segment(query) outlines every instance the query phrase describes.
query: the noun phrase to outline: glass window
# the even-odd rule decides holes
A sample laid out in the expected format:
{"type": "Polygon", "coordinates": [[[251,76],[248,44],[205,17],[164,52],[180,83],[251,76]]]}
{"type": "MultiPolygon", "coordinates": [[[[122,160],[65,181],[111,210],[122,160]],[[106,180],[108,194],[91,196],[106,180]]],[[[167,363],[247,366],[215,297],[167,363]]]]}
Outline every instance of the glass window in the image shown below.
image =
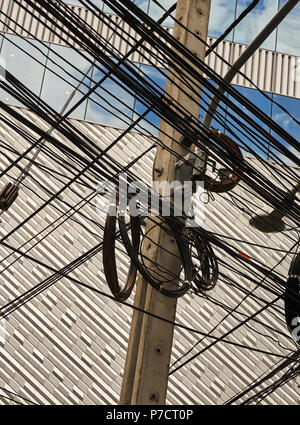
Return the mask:
{"type": "MultiPolygon", "coordinates": [[[[77,87],[83,76],[80,72],[87,73],[91,66],[91,64],[74,49],[67,47],[55,45],[51,45],[51,49],[49,55],[49,59],[47,63],[47,68],[45,75],[42,91],[42,99],[46,101],[53,108],[59,113],[74,89],[73,86],[77,87]],[[75,63],[75,69],[73,66],[75,63]]],[[[71,115],[71,117],[82,119],[84,119],[87,101],[84,101],[71,115]]],[[[84,96],[78,90],[67,109],[68,110],[84,96]]],[[[83,93],[86,93],[88,89],[81,84],[80,89],[83,93]]],[[[88,78],[86,78],[84,83],[88,84],[89,82],[88,78]]]]}
{"type": "Polygon", "coordinates": [[[136,5],[142,10],[147,13],[149,8],[149,0],[132,0],[135,5],[136,5]]]}
{"type": "MultiPolygon", "coordinates": [[[[240,138],[243,143],[243,150],[246,155],[250,153],[249,150],[252,150],[259,154],[261,157],[265,158],[267,154],[267,140],[262,147],[259,142],[260,138],[259,131],[255,130],[252,126],[242,119],[228,106],[228,112],[237,118],[238,122],[237,122],[227,114],[227,124],[232,130],[240,138]],[[258,141],[252,136],[248,134],[248,127],[254,131],[254,135],[257,135],[258,141]],[[246,130],[242,126],[243,124],[247,125],[246,130]]],[[[253,89],[245,88],[234,85],[234,88],[255,105],[268,116],[271,117],[271,101],[258,91],[253,89]]],[[[256,122],[263,128],[269,132],[269,127],[247,109],[246,106],[240,103],[229,95],[229,100],[230,100],[241,109],[252,119],[256,122]]]]}
{"type": "MultiPolygon", "coordinates": [[[[148,14],[156,21],[158,21],[164,14],[166,10],[167,12],[174,3],[175,3],[174,0],[166,0],[162,2],[162,7],[161,7],[156,3],[152,0],[150,0],[149,9],[148,14]]],[[[174,26],[174,22],[171,16],[169,16],[163,21],[162,25],[171,27],[174,26]]],[[[175,16],[175,10],[172,14],[172,16],[175,16]]]]}
{"type": "MultiPolygon", "coordinates": [[[[300,56],[300,4],[299,2],[278,27],[277,48],[275,49],[279,52],[293,55],[300,56]]],[[[286,1],[281,0],[281,7],[286,1]]]]}
{"type": "MultiPolygon", "coordinates": [[[[278,9],[278,0],[261,0],[255,8],[251,12],[248,16],[244,18],[240,24],[236,27],[235,32],[234,41],[239,43],[248,44],[253,40],[271,19],[274,16],[278,9]]],[[[266,49],[275,50],[276,31],[274,30],[273,32],[261,46],[261,47],[266,49]]],[[[244,9],[250,4],[252,0],[237,0],[237,12],[236,16],[239,16],[244,9]]]]}
{"type": "MultiPolygon", "coordinates": [[[[134,96],[127,91],[125,87],[120,85],[118,80],[114,81],[114,78],[107,78],[96,91],[97,95],[93,94],[90,97],[98,103],[89,100],[88,103],[86,115],[86,120],[92,121],[106,125],[122,128],[127,128],[131,122],[134,104],[134,96]]],[[[98,82],[105,76],[106,70],[99,64],[98,67],[94,69],[93,78],[94,82],[98,82]]]]}
{"type": "MultiPolygon", "coordinates": [[[[272,114],[272,119],[291,135],[300,143],[300,129],[298,124],[286,113],[274,104],[272,114]]],[[[274,100],[282,106],[294,117],[300,122],[300,100],[288,97],[278,95],[274,95],[274,100]]],[[[288,146],[287,142],[281,138],[276,134],[272,132],[272,133],[276,138],[278,140],[286,146],[288,146]]],[[[293,165],[289,160],[288,162],[282,154],[280,158],[284,158],[288,165],[293,165]]],[[[299,156],[299,152],[297,152],[291,148],[291,150],[295,155],[299,156]]]]}
{"type": "MultiPolygon", "coordinates": [[[[37,95],[40,95],[40,93],[46,60],[48,51],[48,45],[38,41],[26,39],[18,36],[10,35],[5,35],[1,51],[1,55],[5,61],[6,69],[15,77],[37,95]]],[[[0,91],[0,96],[6,103],[17,106],[23,106],[14,97],[3,90],[0,91]]]]}
{"type": "MultiPolygon", "coordinates": [[[[146,65],[142,65],[140,70],[146,74],[141,73],[141,76],[147,80],[152,85],[155,90],[160,90],[161,95],[165,89],[166,79],[166,75],[167,71],[163,69],[160,71],[151,66],[146,65]]],[[[153,112],[149,112],[145,117],[145,119],[140,121],[139,124],[142,128],[136,127],[137,130],[145,133],[149,133],[156,136],[158,135],[160,123],[160,116],[153,112]]],[[[135,113],[132,120],[135,120],[149,108],[139,101],[136,101],[135,106],[135,113]]]]}
{"type": "MultiPolygon", "coordinates": [[[[211,9],[209,25],[208,34],[212,37],[219,37],[230,25],[234,21],[236,2],[235,0],[227,1],[229,0],[211,0],[211,9]]],[[[225,39],[232,40],[232,34],[229,34],[225,39]]]]}

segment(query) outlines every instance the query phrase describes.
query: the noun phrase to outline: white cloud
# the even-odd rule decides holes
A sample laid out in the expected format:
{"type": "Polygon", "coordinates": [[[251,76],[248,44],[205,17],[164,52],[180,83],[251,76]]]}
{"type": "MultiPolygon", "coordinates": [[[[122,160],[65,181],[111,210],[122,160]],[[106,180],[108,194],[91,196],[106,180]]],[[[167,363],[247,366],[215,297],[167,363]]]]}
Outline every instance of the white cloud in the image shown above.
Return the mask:
{"type": "MultiPolygon", "coordinates": [[[[103,105],[103,108],[90,101],[88,105],[87,118],[89,120],[98,122],[103,124],[121,128],[125,128],[129,125],[125,123],[120,119],[112,114],[114,113],[129,124],[132,114],[131,108],[133,108],[134,102],[134,98],[129,93],[116,83],[111,80],[107,80],[101,87],[97,89],[97,93],[103,97],[101,100],[97,95],[92,95],[91,99],[95,99],[98,102],[103,105]],[[110,111],[105,111],[104,107],[108,109],[110,111]],[[118,112],[115,108],[119,110],[118,112]]],[[[101,77],[101,73],[99,72],[94,77],[96,81],[101,77]]]]}
{"type": "Polygon", "coordinates": [[[277,123],[286,128],[288,128],[292,123],[292,118],[287,115],[287,114],[283,112],[281,113],[276,113],[273,118],[277,123]]]}
{"type": "Polygon", "coordinates": [[[234,18],[235,1],[222,0],[212,0],[211,6],[211,10],[209,26],[209,33],[214,36],[219,36],[232,22],[234,18]]]}
{"type": "Polygon", "coordinates": [[[279,26],[278,30],[277,49],[279,52],[291,54],[296,56],[300,56],[300,27],[299,23],[300,19],[300,2],[289,14],[279,26]]]}
{"type": "MultiPolygon", "coordinates": [[[[266,25],[276,13],[278,9],[278,2],[274,0],[262,0],[257,7],[255,7],[251,13],[237,26],[236,31],[236,41],[247,44],[251,42],[259,33],[266,25]]],[[[274,49],[275,45],[275,31],[274,31],[263,44],[262,47],[272,49],[274,49]]],[[[238,7],[237,15],[239,15],[246,6],[246,2],[238,7]]]]}

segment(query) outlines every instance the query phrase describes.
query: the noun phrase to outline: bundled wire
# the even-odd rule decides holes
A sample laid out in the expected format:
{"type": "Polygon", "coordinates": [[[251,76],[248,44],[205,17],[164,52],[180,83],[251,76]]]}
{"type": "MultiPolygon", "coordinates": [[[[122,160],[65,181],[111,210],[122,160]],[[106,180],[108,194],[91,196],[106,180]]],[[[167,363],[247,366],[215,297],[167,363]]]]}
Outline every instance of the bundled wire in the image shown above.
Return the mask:
{"type": "MultiPolygon", "coordinates": [[[[97,179],[106,179],[115,183],[124,168],[109,152],[115,145],[122,143],[122,138],[131,131],[138,128],[151,112],[168,123],[195,144],[202,147],[202,142],[207,142],[207,151],[213,160],[218,161],[224,168],[219,171],[220,181],[209,181],[208,186],[224,184],[231,189],[239,182],[250,193],[283,212],[298,226],[300,215],[298,199],[289,209],[283,202],[286,187],[295,182],[297,175],[293,170],[283,170],[269,164],[263,166],[270,170],[277,184],[272,183],[249,163],[241,158],[240,148],[247,144],[236,133],[243,134],[263,151],[270,144],[276,160],[276,152],[285,155],[299,165],[299,159],[283,144],[288,143],[299,153],[299,143],[255,106],[224,81],[164,30],[160,25],[167,13],[156,23],[130,1],[104,0],[140,37],[139,41],[128,38],[129,52],[121,57],[112,44],[104,40],[69,7],[61,2],[25,1],[26,5],[32,7],[29,13],[33,16],[47,19],[46,27],[51,29],[53,24],[61,28],[56,32],[62,42],[70,46],[72,41],[81,47],[80,55],[86,59],[89,54],[95,69],[103,71],[100,81],[90,80],[93,85],[66,114],[58,113],[34,94],[11,74],[7,73],[7,82],[1,82],[1,87],[28,108],[47,126],[56,130],[56,136],[47,133],[16,110],[1,102],[0,107],[5,112],[6,125],[21,135],[30,145],[28,149],[16,158],[1,175],[5,175],[23,159],[27,159],[32,149],[37,148],[50,158],[58,158],[61,164],[76,164],[71,174],[56,193],[51,193],[49,198],[21,223],[5,235],[0,242],[5,247],[34,262],[35,258],[17,248],[13,249],[5,240],[12,235],[54,201],[59,200],[61,194],[74,183],[92,186],[97,179]],[[150,60],[160,58],[160,63],[171,64],[174,71],[166,78],[173,79],[179,72],[181,80],[185,82],[183,93],[187,94],[191,87],[196,93],[201,87],[211,94],[216,94],[214,85],[202,77],[202,71],[215,83],[222,86],[235,101],[245,106],[260,121],[257,122],[228,98],[221,97],[228,111],[230,126],[226,127],[232,137],[235,148],[212,132],[203,133],[196,119],[192,119],[184,109],[143,73],[139,74],[136,65],[126,62],[132,52],[139,52],[145,56],[152,54],[150,60]],[[84,101],[91,98],[109,77],[134,97],[146,110],[133,122],[127,113],[122,114],[127,127],[106,149],[102,149],[66,118],[84,101]],[[261,125],[266,124],[276,133],[276,137],[270,135],[261,125]],[[147,47],[146,42],[156,49],[157,55],[147,47]],[[64,138],[68,143],[62,143],[57,135],[64,138]],[[29,132],[34,132],[38,139],[31,137],[29,132]],[[283,143],[276,140],[278,136],[283,138],[283,143]],[[190,67],[192,61],[197,67],[190,67]],[[230,176],[226,170],[232,170],[230,176]]],[[[225,269],[234,271],[237,285],[241,276],[253,283],[258,282],[258,273],[267,278],[264,289],[277,295],[273,301],[267,302],[253,315],[240,322],[238,327],[246,325],[264,311],[275,306],[277,301],[283,298],[284,277],[272,270],[261,262],[241,257],[232,247],[229,239],[225,242],[214,233],[210,233],[201,228],[189,233],[183,228],[182,221],[167,217],[158,225],[176,240],[183,266],[184,277],[180,277],[174,288],[170,285],[177,278],[168,271],[170,279],[166,288],[166,270],[157,270],[157,264],[149,265],[147,259],[138,254],[139,237],[138,220],[131,222],[132,242],[128,236],[129,227],[126,223],[124,214],[118,216],[120,234],[116,236],[123,241],[126,250],[132,261],[125,289],[121,290],[117,277],[115,259],[108,254],[115,252],[114,239],[116,235],[116,216],[107,220],[105,240],[60,271],[52,270],[55,274],[2,308],[0,313],[6,317],[61,279],[94,256],[102,250],[103,244],[108,247],[104,252],[106,266],[112,259],[113,269],[108,280],[114,296],[122,301],[128,297],[132,291],[137,269],[148,280],[150,284],[165,295],[175,297],[194,291],[200,294],[214,287],[218,277],[224,278],[224,272],[219,270],[218,261],[225,269]],[[191,258],[192,249],[199,263],[196,270],[191,258]],[[227,261],[221,260],[214,251],[223,251],[227,261]],[[232,265],[232,261],[237,263],[236,269],[232,265]]],[[[122,38],[120,25],[99,11],[95,4],[89,1],[81,1],[89,10],[111,29],[122,38]]],[[[107,111],[111,114],[118,113],[118,108],[113,105],[107,111]]],[[[260,155],[247,145],[248,152],[254,152],[256,158],[262,162],[260,155]]],[[[296,288],[289,293],[290,301],[296,298],[296,288]]],[[[224,341],[225,336],[233,332],[237,327],[214,341],[224,341]]],[[[222,111],[216,115],[218,122],[222,124],[222,111]]],[[[25,167],[22,175],[28,175],[29,169],[25,167]]],[[[136,179],[134,173],[130,173],[130,181],[136,179]]],[[[34,156],[29,164],[36,164],[34,156]]],[[[144,235],[144,240],[151,240],[148,235],[144,235]]],[[[276,165],[281,166],[283,162],[278,160],[276,165]]],[[[70,213],[65,220],[73,218],[70,213]]],[[[232,308],[227,314],[235,313],[232,308]]],[[[248,7],[255,7],[255,1],[248,7]]],[[[159,144],[159,138],[152,141],[159,144]]],[[[246,291],[247,296],[252,295],[250,291],[246,291]]],[[[25,8],[20,1],[15,2],[25,8]]],[[[204,333],[204,337],[213,337],[204,333]]],[[[238,201],[243,202],[239,196],[238,201]]]]}
{"type": "MultiPolygon", "coordinates": [[[[170,289],[165,286],[162,281],[157,281],[144,265],[139,261],[137,253],[129,239],[126,227],[125,216],[119,214],[118,218],[120,233],[126,250],[131,259],[140,273],[146,280],[146,281],[163,295],[173,298],[177,298],[183,296],[190,288],[190,283],[193,278],[193,268],[190,254],[188,244],[180,237],[181,231],[178,231],[178,224],[181,229],[184,227],[184,223],[180,222],[175,226],[174,221],[167,217],[164,217],[164,220],[169,229],[170,235],[174,237],[179,251],[183,266],[184,274],[183,285],[175,289],[170,289]]],[[[166,274],[170,279],[170,273],[168,270],[166,274]]]]}
{"type": "MultiPolygon", "coordinates": [[[[270,193],[271,192],[266,191],[263,193],[266,195],[267,201],[270,193]]],[[[255,187],[255,189],[258,193],[258,188],[256,184],[255,187]]],[[[273,202],[278,202],[275,200],[275,196],[273,199],[273,202]]],[[[254,184],[254,179],[252,179],[251,183],[254,184]]],[[[274,203],[273,204],[274,206],[274,203]]]]}
{"type": "MultiPolygon", "coordinates": [[[[226,405],[233,404],[248,393],[278,374],[280,372],[290,365],[295,362],[299,362],[300,354],[299,350],[290,355],[289,358],[279,363],[279,365],[270,372],[266,374],[266,376],[258,380],[254,384],[250,385],[242,392],[225,403],[226,405]]],[[[264,393],[264,390],[262,390],[262,394],[258,393],[241,404],[248,404],[264,393]]],[[[278,383],[274,383],[276,384],[271,384],[271,389],[275,388],[278,383]]],[[[282,382],[282,378],[280,378],[279,381],[280,385],[282,382]]],[[[265,390],[268,392],[270,387],[265,390]]],[[[283,379],[287,378],[285,376],[283,379]]],[[[300,372],[295,372],[298,373],[300,372]]]]}
{"type": "MultiPolygon", "coordinates": [[[[106,277],[107,283],[116,300],[126,300],[130,295],[134,287],[137,273],[137,269],[132,260],[131,261],[124,289],[121,290],[118,279],[116,262],[115,243],[117,216],[116,218],[117,208],[117,204],[113,205],[110,204],[110,210],[112,207],[114,211],[113,215],[109,212],[107,215],[104,232],[103,241],[103,257],[102,255],[104,272],[106,277]]],[[[140,217],[135,217],[130,214],[130,227],[132,238],[132,248],[135,255],[137,257],[140,245],[140,217]]]]}

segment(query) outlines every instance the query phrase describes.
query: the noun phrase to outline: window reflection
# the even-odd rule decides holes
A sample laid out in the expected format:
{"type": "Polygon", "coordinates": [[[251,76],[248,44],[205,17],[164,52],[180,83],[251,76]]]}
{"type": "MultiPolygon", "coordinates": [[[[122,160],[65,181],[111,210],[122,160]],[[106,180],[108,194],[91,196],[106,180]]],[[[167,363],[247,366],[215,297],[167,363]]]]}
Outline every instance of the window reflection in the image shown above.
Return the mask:
{"type": "MultiPolygon", "coordinates": [[[[272,114],[272,119],[278,124],[298,141],[300,142],[300,130],[299,126],[289,115],[274,104],[272,114]]],[[[284,96],[274,95],[274,100],[282,106],[294,117],[300,122],[300,115],[299,100],[297,99],[286,97],[284,96]]],[[[272,133],[276,138],[278,140],[286,146],[287,146],[286,141],[281,138],[276,134],[272,132],[272,133]]],[[[286,159],[284,155],[280,155],[283,160],[289,165],[295,165],[291,161],[286,159]]],[[[299,152],[297,152],[291,148],[291,150],[295,155],[299,156],[299,152]]]]}
{"type": "MultiPolygon", "coordinates": [[[[153,67],[146,65],[141,65],[141,72],[142,70],[141,76],[146,79],[148,78],[149,83],[157,90],[159,87],[162,94],[165,88],[166,80],[166,70],[161,70],[161,72],[153,67]],[[150,77],[152,81],[149,80],[150,77]]],[[[149,111],[144,119],[139,122],[139,125],[144,128],[135,128],[139,131],[157,136],[159,132],[160,121],[160,117],[156,113],[149,111]]],[[[139,101],[136,101],[135,108],[135,113],[132,120],[135,120],[150,107],[146,106],[139,101]]]]}
{"type": "MultiPolygon", "coordinates": [[[[19,36],[9,35],[5,35],[1,51],[1,55],[5,61],[7,70],[22,83],[30,88],[31,91],[40,96],[40,94],[44,72],[44,68],[48,51],[48,44],[43,43],[33,40],[28,40],[19,36]]],[[[23,106],[13,96],[0,89],[0,98],[9,104],[17,106],[23,106]]]]}
{"type": "MultiPolygon", "coordinates": [[[[120,128],[127,128],[131,122],[134,103],[134,96],[129,93],[111,78],[107,78],[96,91],[99,96],[93,94],[90,98],[97,101],[100,105],[95,103],[90,100],[88,102],[86,116],[86,120],[97,122],[105,125],[114,126],[120,128]]],[[[93,75],[93,80],[98,83],[104,76],[106,72],[105,68],[98,65],[99,69],[95,67],[93,75]]]]}
{"type": "MultiPolygon", "coordinates": [[[[253,40],[271,19],[274,16],[278,9],[278,0],[261,0],[255,8],[251,12],[248,16],[244,18],[240,24],[236,27],[235,32],[234,41],[239,43],[248,44],[253,40]]],[[[268,38],[261,46],[261,47],[266,49],[275,50],[276,31],[274,31],[268,38]]],[[[239,16],[244,9],[250,4],[252,0],[237,0],[237,12],[236,16],[239,16]]]]}
{"type": "MultiPolygon", "coordinates": [[[[174,0],[166,0],[163,2],[161,2],[162,6],[163,7],[159,7],[153,0],[150,0],[148,14],[156,21],[158,21],[164,14],[166,10],[167,12],[174,3],[174,0]]],[[[174,22],[171,16],[175,16],[175,10],[171,15],[163,21],[162,25],[171,27],[174,26],[174,22]]]]}
{"type": "MultiPolygon", "coordinates": [[[[0,41],[1,55],[5,60],[8,70],[37,95],[41,94],[43,99],[59,112],[67,100],[73,90],[72,84],[76,87],[83,76],[72,67],[72,63],[85,74],[91,65],[77,51],[71,48],[51,44],[50,53],[48,44],[12,35],[0,35],[0,41]],[[49,52],[49,60],[45,59],[49,52]],[[57,72],[57,76],[49,70],[57,72]],[[50,70],[45,69],[45,63],[50,70]]],[[[134,93],[130,94],[111,79],[107,79],[101,88],[97,91],[104,99],[95,98],[101,105],[97,105],[90,100],[85,102],[73,112],[71,116],[121,128],[126,128],[131,122],[131,118],[135,119],[148,108],[139,101],[135,101],[134,93]]],[[[259,4],[245,20],[236,29],[234,41],[248,43],[275,13],[278,5],[278,0],[261,0],[259,4]]],[[[210,28],[210,34],[217,36],[234,20],[235,6],[237,5],[236,17],[250,4],[251,0],[240,0],[229,2],[225,0],[212,0],[210,28]]],[[[300,55],[297,35],[299,31],[300,3],[279,27],[278,33],[277,50],[290,54],[300,55]]],[[[297,127],[284,112],[274,105],[272,118],[296,137],[300,138],[297,127]]],[[[155,88],[154,82],[164,91],[166,79],[166,70],[162,74],[153,67],[145,65],[138,66],[155,88]]],[[[256,90],[237,87],[238,90],[244,94],[270,116],[270,102],[261,96],[256,90]]],[[[135,0],[135,4],[148,13],[156,20],[163,14],[163,10],[151,0],[135,0]]],[[[299,119],[299,100],[280,96],[273,97],[282,104],[299,119]]],[[[205,110],[210,99],[210,95],[203,90],[201,101],[200,121],[202,121],[205,110]]],[[[13,97],[1,90],[0,98],[9,104],[21,106],[13,97]]],[[[160,124],[160,117],[150,111],[146,118],[158,128],[160,124]]],[[[150,134],[158,134],[158,130],[144,120],[141,124],[150,134]]],[[[94,69],[93,80],[98,81],[104,74],[105,69],[99,70],[94,69]]],[[[223,130],[223,124],[215,119],[211,126],[223,130]]],[[[273,41],[275,33],[263,47],[274,48],[273,41]]],[[[167,9],[173,4],[173,0],[167,0],[161,4],[167,9]]],[[[83,93],[76,93],[71,105],[83,97],[83,93]]],[[[218,109],[224,121],[228,118],[225,112],[218,109]]],[[[84,93],[89,89],[82,85],[80,90],[84,93]]],[[[68,0],[65,2],[75,4],[75,1],[68,0]]],[[[280,0],[280,6],[284,5],[284,0],[280,0]]],[[[84,81],[89,85],[89,78],[84,81]]]]}
{"type": "MultiPolygon", "coordinates": [[[[77,87],[83,76],[80,72],[87,73],[91,66],[90,62],[86,60],[74,49],[62,46],[55,45],[51,45],[51,50],[49,54],[49,59],[47,65],[48,69],[46,70],[42,92],[42,99],[46,101],[52,107],[58,112],[60,111],[71,94],[73,90],[72,85],[77,87]],[[72,64],[74,64],[80,71],[73,68],[72,64]],[[70,64],[66,63],[67,60],[70,64]],[[53,72],[57,74],[56,76],[53,72]]],[[[87,101],[84,101],[71,115],[71,117],[82,119],[84,119],[85,110],[87,101]]],[[[77,92],[72,101],[67,109],[68,110],[83,97],[83,93],[77,92]]],[[[84,93],[86,93],[88,89],[81,85],[80,90],[84,93]]],[[[89,80],[87,77],[84,82],[89,85],[89,80]]]]}
{"type": "MultiPolygon", "coordinates": [[[[300,56],[300,4],[299,2],[278,27],[277,49],[276,50],[282,53],[291,54],[291,55],[300,56]]],[[[286,1],[281,0],[281,7],[286,1]]]]}
{"type": "MultiPolygon", "coordinates": [[[[230,129],[239,137],[244,144],[243,153],[247,155],[252,150],[259,154],[261,157],[266,158],[267,152],[267,141],[265,146],[259,147],[254,144],[260,144],[255,139],[255,137],[248,135],[248,131],[242,128],[240,124],[235,122],[232,118],[227,115],[227,124],[230,129]]],[[[255,105],[270,118],[271,114],[271,101],[264,96],[258,91],[253,89],[234,86],[237,91],[239,92],[255,105]]],[[[263,128],[269,132],[269,127],[265,124],[253,114],[244,106],[237,102],[233,97],[229,96],[229,100],[231,101],[240,108],[252,119],[256,122],[263,128]]],[[[228,112],[241,121],[241,123],[246,125],[254,130],[252,126],[248,124],[245,120],[241,119],[232,109],[228,107],[228,112]]],[[[258,132],[253,132],[256,134],[258,132]]],[[[259,134],[258,137],[259,140],[259,134]]]]}
{"type": "MultiPolygon", "coordinates": [[[[236,1],[220,0],[211,0],[211,9],[209,25],[208,34],[213,37],[219,37],[230,25],[233,22],[235,14],[236,1]]],[[[225,38],[231,41],[232,37],[232,33],[225,38]]]]}

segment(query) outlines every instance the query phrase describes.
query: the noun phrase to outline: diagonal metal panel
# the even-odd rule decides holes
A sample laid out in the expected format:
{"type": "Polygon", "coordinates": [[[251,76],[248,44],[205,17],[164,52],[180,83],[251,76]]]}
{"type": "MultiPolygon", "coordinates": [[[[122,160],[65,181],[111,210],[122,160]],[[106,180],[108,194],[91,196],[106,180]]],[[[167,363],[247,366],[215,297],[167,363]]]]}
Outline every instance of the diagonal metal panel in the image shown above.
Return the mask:
{"type": "MultiPolygon", "coordinates": [[[[131,309],[76,285],[64,278],[15,312],[5,321],[6,339],[0,339],[0,386],[16,392],[40,404],[113,404],[118,403],[130,324],[131,309]]],[[[270,370],[279,359],[268,355],[247,350],[223,343],[219,343],[170,377],[167,404],[221,404],[244,388],[259,375],[270,370]]],[[[76,221],[68,220],[55,230],[53,223],[61,214],[55,207],[65,212],[69,209],[59,201],[55,201],[10,237],[7,242],[17,248],[26,243],[22,250],[32,247],[29,254],[58,270],[100,242],[103,233],[97,226],[78,214],[73,217],[76,221]],[[29,239],[48,225],[51,232],[35,248],[29,239]]],[[[220,234],[258,244],[288,250],[292,243],[286,234],[265,235],[253,232],[248,223],[249,216],[224,199],[217,197],[205,206],[205,228],[220,234]]],[[[264,324],[250,322],[250,327],[243,326],[228,339],[285,356],[296,348],[290,338],[281,314],[282,302],[278,302],[275,310],[269,310],[260,316],[264,324]],[[265,324],[274,327],[275,331],[266,329],[265,324]],[[281,330],[288,338],[280,335],[281,330]]],[[[0,303],[3,305],[52,274],[46,269],[23,258],[12,264],[19,255],[13,254],[2,262],[1,267],[9,266],[0,276],[0,303]]],[[[204,298],[189,294],[178,301],[177,322],[208,333],[226,314],[223,309],[204,298]]],[[[3,215],[0,230],[1,238],[35,210],[49,195],[30,177],[10,212],[3,215]]],[[[133,132],[127,135],[110,152],[125,166],[154,143],[149,138],[133,132]]],[[[109,294],[102,268],[101,253],[74,270],[70,275],[109,294]]],[[[37,162],[63,174],[60,181],[51,173],[34,166],[31,174],[49,189],[56,192],[70,176],[70,171],[42,154],[37,162]]],[[[121,130],[72,119],[74,125],[101,147],[106,147],[121,134],[121,130]]],[[[175,327],[172,362],[184,355],[202,336],[175,327]]],[[[228,282],[219,282],[211,294],[216,300],[234,308],[244,296],[243,292],[228,282]]],[[[261,305],[260,300],[248,298],[238,310],[237,318],[229,316],[213,334],[219,336],[232,327],[242,318],[257,311],[261,305]]],[[[232,241],[234,247],[273,266],[282,258],[282,253],[232,241]]],[[[267,397],[267,404],[297,404],[299,397],[291,382],[267,397]]],[[[21,153],[28,147],[28,143],[2,122],[0,126],[1,137],[21,153]]],[[[142,179],[151,183],[153,151],[134,166],[134,172],[142,179]]],[[[74,205],[91,191],[76,183],[72,188],[79,194],[67,189],[62,198],[74,205]]],[[[103,225],[105,219],[96,212],[95,204],[90,204],[81,209],[84,214],[103,225]]],[[[124,281],[128,263],[128,257],[121,252],[118,257],[120,278],[124,281]]],[[[46,129],[46,125],[31,112],[25,109],[18,109],[25,117],[35,121],[40,127],[46,129]]],[[[260,287],[254,293],[266,300],[270,300],[274,297],[260,287]]],[[[251,164],[266,175],[265,167],[254,159],[246,158],[251,164]]],[[[286,276],[290,261],[288,257],[277,270],[286,276]]],[[[234,190],[252,201],[256,199],[240,186],[234,190]]],[[[254,287],[242,276],[237,283],[249,290],[254,287]]],[[[0,245],[0,255],[2,259],[12,252],[0,245]]],[[[8,166],[8,161],[1,155],[1,170],[8,166]]],[[[193,354],[208,344],[208,339],[193,350],[193,354]]],[[[18,175],[18,170],[14,169],[10,172],[10,179],[18,175]]],[[[12,403],[0,397],[0,404],[12,403]]],[[[226,271],[227,276],[236,279],[230,271],[226,271]]],[[[1,185],[7,182],[7,178],[0,181],[1,185]]],[[[61,141],[67,142],[57,135],[61,141]]]]}

